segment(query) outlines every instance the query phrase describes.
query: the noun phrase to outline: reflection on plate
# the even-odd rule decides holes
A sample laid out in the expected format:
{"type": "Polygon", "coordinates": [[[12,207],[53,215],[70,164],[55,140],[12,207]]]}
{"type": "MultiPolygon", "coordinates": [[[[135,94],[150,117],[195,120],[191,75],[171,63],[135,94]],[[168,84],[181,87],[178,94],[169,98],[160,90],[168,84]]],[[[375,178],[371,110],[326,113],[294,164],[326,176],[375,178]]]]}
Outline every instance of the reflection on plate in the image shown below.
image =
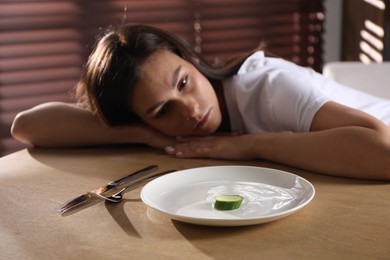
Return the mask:
{"type": "Polygon", "coordinates": [[[183,170],[168,174],[158,178],[145,185],[141,192],[141,198],[146,205],[160,212],[167,214],[173,219],[188,223],[205,225],[222,226],[238,226],[258,224],[276,220],[289,215],[304,207],[313,199],[315,192],[313,185],[305,179],[291,173],[273,169],[247,166],[212,166],[183,170]],[[228,211],[219,211],[212,208],[215,196],[224,194],[235,194],[244,196],[244,201],[239,209],[228,211]]]}

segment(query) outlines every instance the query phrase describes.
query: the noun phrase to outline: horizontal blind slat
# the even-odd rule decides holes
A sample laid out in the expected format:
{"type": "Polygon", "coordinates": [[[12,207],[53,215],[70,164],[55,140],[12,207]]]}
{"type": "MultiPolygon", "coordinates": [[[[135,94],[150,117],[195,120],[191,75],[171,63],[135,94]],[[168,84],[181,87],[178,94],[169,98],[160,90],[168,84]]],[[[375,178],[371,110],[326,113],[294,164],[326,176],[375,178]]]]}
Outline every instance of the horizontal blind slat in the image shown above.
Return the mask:
{"type": "Polygon", "coordinates": [[[6,59],[0,59],[0,71],[5,72],[25,70],[33,70],[45,68],[61,67],[68,66],[76,66],[81,67],[83,63],[82,58],[78,55],[72,53],[70,54],[60,54],[58,55],[49,55],[37,57],[14,57],[6,59]]]}
{"type": "Polygon", "coordinates": [[[47,94],[58,93],[69,93],[70,90],[74,88],[77,82],[77,79],[56,79],[52,81],[40,82],[36,83],[28,82],[24,84],[18,84],[3,86],[0,89],[0,95],[3,100],[9,99],[22,98],[26,96],[39,96],[47,94]]]}
{"type": "Polygon", "coordinates": [[[29,44],[27,43],[23,43],[11,45],[0,45],[0,58],[23,57],[33,56],[48,55],[69,53],[73,54],[74,53],[83,53],[83,49],[79,42],[69,41],[67,42],[49,42],[29,44]]]}
{"type": "Polygon", "coordinates": [[[81,40],[82,38],[81,32],[75,29],[69,28],[58,28],[56,29],[32,30],[24,31],[0,32],[0,44],[12,44],[21,42],[30,44],[31,43],[35,43],[52,41],[67,40],[81,40]]]}
{"type": "Polygon", "coordinates": [[[34,70],[20,71],[1,73],[0,76],[0,85],[6,85],[19,84],[29,82],[40,82],[49,81],[55,79],[60,79],[79,78],[81,71],[79,67],[65,67],[63,68],[58,68],[39,70],[34,70]]]}
{"type": "Polygon", "coordinates": [[[32,2],[31,3],[23,1],[14,1],[6,3],[0,3],[0,17],[20,17],[32,15],[37,16],[59,14],[82,14],[79,7],[77,1],[66,1],[32,2]]]}

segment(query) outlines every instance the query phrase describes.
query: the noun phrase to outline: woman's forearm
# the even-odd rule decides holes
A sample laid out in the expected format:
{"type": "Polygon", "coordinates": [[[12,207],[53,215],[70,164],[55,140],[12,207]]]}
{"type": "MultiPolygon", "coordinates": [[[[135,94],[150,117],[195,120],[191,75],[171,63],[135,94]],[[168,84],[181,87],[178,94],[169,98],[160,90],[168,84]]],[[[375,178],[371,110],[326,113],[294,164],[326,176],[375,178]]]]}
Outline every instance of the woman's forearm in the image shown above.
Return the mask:
{"type": "Polygon", "coordinates": [[[71,147],[122,143],[144,143],[144,138],[141,127],[118,127],[112,128],[105,125],[99,118],[88,111],[74,104],[63,103],[59,102],[50,102],[35,107],[20,113],[15,118],[11,130],[11,132],[14,138],[24,143],[44,147],[71,147]]]}
{"type": "Polygon", "coordinates": [[[184,158],[190,158],[201,157],[236,160],[243,160],[264,159],[308,170],[331,175],[347,177],[371,179],[390,180],[390,129],[386,127],[379,129],[351,126],[346,126],[325,130],[300,133],[285,132],[281,133],[259,133],[242,135],[180,138],[177,143],[166,148],[167,153],[184,158]]]}
{"type": "Polygon", "coordinates": [[[348,177],[380,179],[390,179],[390,136],[387,131],[381,132],[377,130],[361,127],[341,127],[332,129],[314,132],[304,133],[263,133],[252,136],[251,149],[255,157],[266,159],[290,165],[301,168],[328,174],[348,177]]]}

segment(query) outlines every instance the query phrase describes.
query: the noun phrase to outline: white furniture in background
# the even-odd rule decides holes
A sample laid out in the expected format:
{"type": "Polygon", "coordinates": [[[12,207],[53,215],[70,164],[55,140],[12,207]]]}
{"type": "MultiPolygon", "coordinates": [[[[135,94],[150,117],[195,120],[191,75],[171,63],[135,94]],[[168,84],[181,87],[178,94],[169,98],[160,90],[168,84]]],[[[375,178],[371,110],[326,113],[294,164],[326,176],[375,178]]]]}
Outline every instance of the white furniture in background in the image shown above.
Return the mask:
{"type": "Polygon", "coordinates": [[[323,74],[328,77],[333,79],[345,85],[385,98],[390,99],[390,62],[365,64],[360,62],[331,62],[326,64],[323,69],[323,74]]]}

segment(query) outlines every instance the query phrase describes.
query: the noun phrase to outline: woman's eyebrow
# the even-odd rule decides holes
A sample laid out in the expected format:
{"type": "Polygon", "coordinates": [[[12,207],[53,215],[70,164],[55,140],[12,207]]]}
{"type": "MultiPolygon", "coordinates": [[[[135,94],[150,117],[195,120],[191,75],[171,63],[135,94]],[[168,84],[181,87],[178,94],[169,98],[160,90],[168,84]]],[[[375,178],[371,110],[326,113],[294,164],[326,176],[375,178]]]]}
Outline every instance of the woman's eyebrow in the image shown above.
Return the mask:
{"type": "Polygon", "coordinates": [[[178,79],[180,72],[182,66],[180,64],[179,67],[175,69],[174,74],[173,72],[172,83],[172,87],[175,87],[178,80],[178,79]]]}
{"type": "MultiPolygon", "coordinates": [[[[174,71],[172,78],[172,80],[171,84],[173,88],[175,87],[179,77],[182,66],[183,65],[179,65],[174,71]]],[[[151,113],[159,107],[162,106],[165,102],[165,100],[154,105],[148,109],[147,108],[146,115],[152,114],[151,113]]]]}

